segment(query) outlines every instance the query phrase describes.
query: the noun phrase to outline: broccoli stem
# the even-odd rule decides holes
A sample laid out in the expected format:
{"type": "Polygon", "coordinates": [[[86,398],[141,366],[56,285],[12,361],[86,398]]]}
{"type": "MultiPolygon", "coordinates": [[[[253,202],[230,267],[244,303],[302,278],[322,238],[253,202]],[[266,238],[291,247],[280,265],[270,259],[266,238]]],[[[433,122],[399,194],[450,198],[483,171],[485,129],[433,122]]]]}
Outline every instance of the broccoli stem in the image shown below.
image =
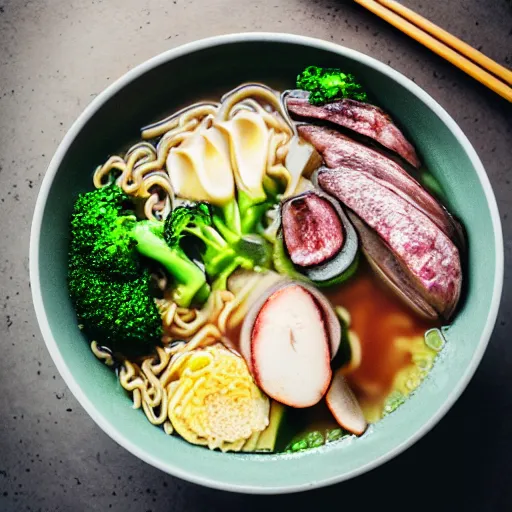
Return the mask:
{"type": "Polygon", "coordinates": [[[226,267],[230,265],[236,256],[235,252],[219,234],[217,231],[210,226],[196,227],[186,227],[182,231],[192,234],[203,242],[206,247],[206,251],[204,257],[205,268],[208,275],[215,276],[223,272],[226,267]]]}
{"type": "Polygon", "coordinates": [[[269,208],[271,204],[265,203],[261,204],[252,206],[246,210],[245,214],[242,219],[242,233],[247,234],[256,232],[256,227],[260,224],[262,217],[269,208]]]}
{"type": "Polygon", "coordinates": [[[264,214],[272,205],[278,201],[279,187],[277,183],[272,178],[265,176],[263,180],[264,189],[267,196],[263,201],[260,199],[256,200],[242,190],[238,190],[237,197],[219,209],[220,211],[214,212],[213,217],[213,222],[215,226],[224,238],[231,246],[240,241],[241,236],[256,232],[259,225],[264,214]]]}
{"type": "Polygon", "coordinates": [[[240,238],[240,233],[232,231],[227,225],[223,218],[219,215],[217,213],[213,213],[212,217],[213,223],[215,227],[228,244],[232,245],[237,243],[240,238]]]}
{"type": "Polygon", "coordinates": [[[143,221],[135,224],[132,233],[133,238],[137,241],[137,249],[140,254],[159,262],[176,281],[177,285],[173,292],[173,299],[180,307],[188,307],[197,295],[197,299],[205,298],[205,293],[206,277],[199,267],[192,262],[188,258],[183,252],[176,249],[171,249],[157,233],[160,228],[150,221],[143,221]]]}
{"type": "MultiPolygon", "coordinates": [[[[187,237],[189,241],[195,239],[201,244],[194,249],[200,253],[206,275],[213,284],[213,289],[226,289],[227,278],[236,268],[241,267],[246,269],[269,268],[272,262],[269,244],[259,236],[252,234],[241,234],[240,212],[238,203],[229,204],[222,208],[218,207],[211,208],[201,204],[177,207],[165,222],[162,237],[171,249],[181,250],[179,245],[181,240],[187,237]],[[234,226],[235,232],[227,224],[234,226]]],[[[258,205],[258,211],[251,213],[250,224],[259,223],[264,212],[263,205],[258,205]]],[[[244,205],[251,205],[250,200],[244,198],[244,205]]],[[[160,237],[160,231],[156,234],[160,237]]]]}
{"type": "Polygon", "coordinates": [[[240,212],[238,204],[235,198],[234,198],[221,208],[223,218],[226,226],[230,231],[236,235],[241,235],[241,223],[240,212]]]}
{"type": "Polygon", "coordinates": [[[244,234],[252,233],[256,232],[256,228],[260,224],[262,217],[268,209],[272,206],[272,202],[266,200],[263,202],[254,202],[253,199],[244,192],[240,190],[238,193],[238,200],[241,222],[241,232],[244,234]]]}
{"type": "Polygon", "coordinates": [[[237,202],[234,198],[230,201],[221,207],[214,208],[212,216],[213,223],[224,239],[229,244],[235,244],[240,238],[242,232],[241,225],[241,220],[239,207],[237,202]]]}
{"type": "Polygon", "coordinates": [[[227,281],[229,277],[240,265],[238,258],[233,261],[226,267],[223,270],[216,278],[212,285],[212,290],[227,290],[227,281]]]}
{"type": "Polygon", "coordinates": [[[210,286],[206,281],[201,287],[197,293],[194,298],[198,303],[203,304],[206,302],[210,294],[211,290],[210,286]]]}

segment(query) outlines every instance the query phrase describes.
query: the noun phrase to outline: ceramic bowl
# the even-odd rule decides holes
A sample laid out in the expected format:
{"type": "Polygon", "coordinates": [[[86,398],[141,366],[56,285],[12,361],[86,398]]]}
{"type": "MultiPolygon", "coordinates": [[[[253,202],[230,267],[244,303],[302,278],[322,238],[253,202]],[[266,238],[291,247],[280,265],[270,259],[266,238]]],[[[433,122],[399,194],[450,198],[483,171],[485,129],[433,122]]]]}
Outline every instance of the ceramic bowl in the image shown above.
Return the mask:
{"type": "Polygon", "coordinates": [[[35,310],[46,345],[61,375],[81,405],[108,435],[140,459],[177,477],[207,486],[233,491],[259,493],[281,493],[306,490],[346,480],[369,470],[396,456],[424,435],[441,419],[466,387],[483,355],[495,324],[503,282],[503,241],[497,205],[486,173],[475,151],[462,131],[444,109],[416,84],[388,66],[362,53],[324,41],[286,34],[253,33],[228,35],[197,41],[163,53],[137,66],[96,97],[68,131],[51,161],[40,190],[33,220],[30,251],[30,274],[35,310]],[[309,64],[347,68],[357,75],[380,105],[398,121],[444,189],[451,209],[463,222],[467,230],[469,245],[469,266],[466,295],[463,307],[447,333],[447,345],[429,377],[404,405],[373,427],[370,433],[362,438],[295,455],[226,454],[194,446],[151,425],[142,412],[133,410],[130,400],[117,383],[115,374],[95,359],[79,330],[66,287],[66,272],[69,217],[77,194],[92,187],[92,171],[110,155],[138,140],[140,128],[199,98],[218,98],[222,92],[244,81],[262,81],[280,89],[293,87],[296,73],[309,64]]]}

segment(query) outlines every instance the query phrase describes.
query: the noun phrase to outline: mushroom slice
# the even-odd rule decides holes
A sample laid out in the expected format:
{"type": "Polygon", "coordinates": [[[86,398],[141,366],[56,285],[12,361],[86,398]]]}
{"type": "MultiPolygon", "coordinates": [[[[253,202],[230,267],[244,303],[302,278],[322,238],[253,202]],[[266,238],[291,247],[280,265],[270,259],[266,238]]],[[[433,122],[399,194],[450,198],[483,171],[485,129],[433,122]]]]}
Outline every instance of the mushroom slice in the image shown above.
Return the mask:
{"type": "Polygon", "coordinates": [[[237,188],[245,193],[255,202],[266,200],[266,195],[262,183],[266,171],[269,137],[267,126],[261,116],[251,111],[241,110],[230,120],[217,123],[216,126],[225,133],[229,141],[231,162],[234,173],[237,188]]]}

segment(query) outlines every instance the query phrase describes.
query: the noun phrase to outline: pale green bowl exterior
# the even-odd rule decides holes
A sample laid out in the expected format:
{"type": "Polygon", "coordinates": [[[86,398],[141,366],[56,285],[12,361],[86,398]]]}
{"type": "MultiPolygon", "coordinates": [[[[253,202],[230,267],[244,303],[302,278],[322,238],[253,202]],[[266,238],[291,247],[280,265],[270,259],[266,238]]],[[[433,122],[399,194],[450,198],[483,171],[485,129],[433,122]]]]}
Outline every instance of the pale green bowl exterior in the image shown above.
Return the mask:
{"type": "Polygon", "coordinates": [[[34,304],[41,330],[51,356],[65,381],[80,403],[103,430],[118,443],[149,464],[178,477],[210,487],[249,493],[280,493],[306,490],[342,481],[374,468],[400,453],[431,429],[454,403],[467,385],[482,357],[496,320],[503,282],[503,241],[497,205],[487,176],[472,146],[451,117],[427,94],[411,81],[389,67],[361,53],[319,40],[284,34],[253,33],[222,36],[199,41],[164,53],[135,68],[94,99],[65,136],[50,164],[42,185],[35,210],[31,235],[30,272],[34,304]],[[293,87],[296,73],[307,64],[338,66],[355,72],[379,103],[392,114],[415,144],[422,158],[440,182],[449,199],[449,206],[463,221],[467,229],[469,244],[469,271],[466,277],[466,301],[447,335],[447,345],[429,378],[405,405],[372,428],[365,436],[308,453],[293,455],[242,455],[213,452],[171,437],[149,423],[142,412],[133,410],[130,401],[118,384],[114,374],[95,359],[78,329],[66,286],[66,271],[69,215],[77,192],[91,188],[92,170],[109,155],[137,139],[140,128],[187,102],[209,94],[212,88],[217,94],[243,81],[265,81],[280,87],[293,87]]]}

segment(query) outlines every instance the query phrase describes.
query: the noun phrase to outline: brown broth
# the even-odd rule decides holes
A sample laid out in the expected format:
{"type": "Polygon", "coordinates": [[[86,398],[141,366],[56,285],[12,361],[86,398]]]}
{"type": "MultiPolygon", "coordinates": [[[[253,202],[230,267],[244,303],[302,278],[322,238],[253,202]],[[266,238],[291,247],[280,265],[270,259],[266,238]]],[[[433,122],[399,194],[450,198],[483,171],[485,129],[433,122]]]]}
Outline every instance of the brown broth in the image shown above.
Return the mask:
{"type": "MultiPolygon", "coordinates": [[[[357,274],[345,283],[328,290],[320,289],[334,306],[341,306],[349,311],[351,318],[350,330],[358,336],[361,346],[361,362],[358,368],[348,375],[347,379],[358,399],[369,422],[377,421],[381,416],[384,404],[390,393],[394,388],[395,379],[402,369],[413,367],[412,353],[397,345],[396,341],[404,337],[406,346],[415,339],[423,338],[426,330],[440,326],[434,322],[422,319],[388,289],[373,272],[365,260],[362,258],[357,274]]],[[[313,408],[289,410],[290,439],[316,430],[324,432],[339,426],[329,411],[323,400],[313,408]]],[[[226,345],[239,352],[239,340],[241,324],[229,328],[223,340],[226,345]]]]}
{"type": "Polygon", "coordinates": [[[360,366],[346,377],[361,402],[371,406],[381,406],[390,392],[396,374],[411,363],[411,355],[396,346],[395,339],[402,337],[423,337],[426,330],[438,326],[435,322],[427,321],[415,314],[382,283],[369,268],[368,264],[362,261],[357,276],[346,283],[325,294],[334,306],[342,306],[348,310],[351,316],[351,328],[360,339],[362,356],[360,366]]]}
{"type": "MultiPolygon", "coordinates": [[[[334,306],[341,306],[349,311],[351,318],[350,330],[358,336],[361,346],[361,362],[358,368],[348,375],[347,379],[358,399],[369,422],[377,421],[382,415],[384,405],[389,395],[395,388],[397,375],[403,370],[414,367],[412,356],[414,340],[423,339],[426,331],[439,325],[434,322],[422,319],[388,289],[373,272],[365,260],[362,258],[357,274],[345,283],[328,290],[320,289],[334,306]],[[395,342],[404,337],[405,346],[411,346],[411,353],[395,342]]],[[[319,431],[324,433],[339,426],[327,407],[324,400],[314,406],[306,409],[290,409],[287,414],[286,442],[279,449],[284,449],[286,443],[310,432],[319,431]]],[[[241,324],[229,328],[223,340],[225,344],[238,352],[241,324]]]]}

